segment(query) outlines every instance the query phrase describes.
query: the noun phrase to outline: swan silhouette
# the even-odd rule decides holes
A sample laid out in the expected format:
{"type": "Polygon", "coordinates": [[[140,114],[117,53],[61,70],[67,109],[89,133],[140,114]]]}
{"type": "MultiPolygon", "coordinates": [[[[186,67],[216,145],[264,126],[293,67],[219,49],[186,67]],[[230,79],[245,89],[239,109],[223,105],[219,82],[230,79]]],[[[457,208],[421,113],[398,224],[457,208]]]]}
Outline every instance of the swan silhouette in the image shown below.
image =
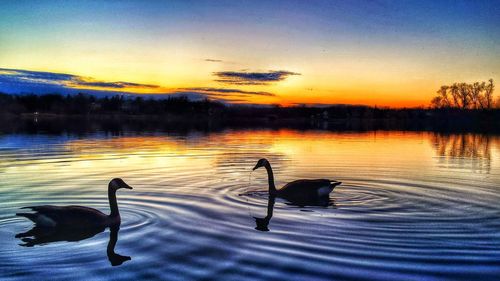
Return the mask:
{"type": "MultiPolygon", "coordinates": [[[[20,239],[23,243],[19,246],[28,247],[32,247],[38,245],[43,245],[56,242],[75,242],[90,238],[104,231],[106,227],[86,228],[79,228],[79,229],[64,227],[50,227],[50,228],[35,226],[29,231],[22,233],[18,233],[15,237],[20,239]]],[[[118,238],[119,226],[112,226],[110,229],[110,236],[107,248],[107,257],[112,266],[122,265],[126,261],[131,260],[131,256],[123,256],[115,253],[115,248],[118,238]]]]}
{"type": "Polygon", "coordinates": [[[280,189],[276,189],[274,182],[274,177],[271,165],[267,159],[263,158],[258,161],[253,170],[263,167],[267,170],[268,177],[269,191],[270,196],[277,196],[286,199],[291,202],[311,202],[318,201],[318,199],[327,198],[336,186],[341,184],[341,182],[327,179],[316,179],[312,180],[304,179],[294,181],[287,184],[280,189]]]}
{"type": "Polygon", "coordinates": [[[121,220],[116,199],[116,191],[122,188],[133,189],[120,178],[115,178],[110,181],[108,187],[108,197],[111,211],[109,215],[107,215],[98,210],[82,206],[55,206],[49,205],[25,207],[22,209],[31,209],[35,213],[18,213],[15,215],[25,217],[34,222],[36,226],[43,227],[84,228],[97,228],[120,225],[121,220]]]}

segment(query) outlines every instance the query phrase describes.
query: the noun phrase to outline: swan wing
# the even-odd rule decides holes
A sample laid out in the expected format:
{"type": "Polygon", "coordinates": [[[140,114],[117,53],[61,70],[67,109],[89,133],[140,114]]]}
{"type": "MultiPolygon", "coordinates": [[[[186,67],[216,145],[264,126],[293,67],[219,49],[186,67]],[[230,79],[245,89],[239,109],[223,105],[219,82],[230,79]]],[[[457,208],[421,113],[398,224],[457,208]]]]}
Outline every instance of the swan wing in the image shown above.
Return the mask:
{"type": "Polygon", "coordinates": [[[307,179],[302,179],[291,182],[287,184],[281,189],[277,192],[282,196],[292,198],[310,198],[321,197],[326,196],[333,191],[334,187],[340,184],[340,182],[330,180],[326,179],[315,179],[311,180],[307,179]]]}
{"type": "Polygon", "coordinates": [[[289,188],[296,189],[317,189],[339,185],[341,183],[336,181],[325,179],[312,179],[314,180],[306,179],[302,179],[300,180],[293,181],[285,185],[282,189],[291,189],[289,188]]]}
{"type": "Polygon", "coordinates": [[[22,213],[17,215],[25,216],[34,222],[43,226],[66,226],[85,227],[89,225],[95,225],[95,224],[105,220],[107,216],[100,211],[92,208],[80,206],[58,206],[44,205],[42,206],[33,206],[22,208],[25,209],[30,209],[37,213],[31,214],[22,213]]]}

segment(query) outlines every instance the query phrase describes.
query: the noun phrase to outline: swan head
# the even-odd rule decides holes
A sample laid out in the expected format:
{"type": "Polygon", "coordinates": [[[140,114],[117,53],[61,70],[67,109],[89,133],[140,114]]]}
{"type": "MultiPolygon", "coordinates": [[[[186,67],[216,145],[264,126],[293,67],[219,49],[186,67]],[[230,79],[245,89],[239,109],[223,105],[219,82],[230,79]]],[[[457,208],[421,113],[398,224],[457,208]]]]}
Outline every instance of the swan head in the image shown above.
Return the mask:
{"type": "Polygon", "coordinates": [[[109,188],[115,190],[115,191],[122,188],[129,189],[133,189],[132,187],[125,183],[122,179],[118,178],[115,178],[111,180],[109,184],[109,188]]]}
{"type": "Polygon", "coordinates": [[[263,167],[267,165],[269,165],[269,163],[267,159],[263,158],[259,160],[258,161],[254,168],[252,169],[254,170],[259,169],[257,168],[263,167]]]}

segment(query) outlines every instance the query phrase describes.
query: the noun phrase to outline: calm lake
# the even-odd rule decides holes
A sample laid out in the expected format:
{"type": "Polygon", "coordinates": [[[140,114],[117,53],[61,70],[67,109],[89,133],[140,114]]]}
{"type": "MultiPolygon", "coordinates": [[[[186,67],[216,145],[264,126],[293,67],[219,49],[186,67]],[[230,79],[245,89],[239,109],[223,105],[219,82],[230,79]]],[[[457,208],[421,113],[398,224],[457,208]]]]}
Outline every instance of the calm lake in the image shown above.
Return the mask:
{"type": "Polygon", "coordinates": [[[462,133],[456,134],[387,131],[353,132],[263,130],[227,130],[212,133],[188,132],[183,133],[57,134],[0,134],[0,280],[298,280],[498,280],[500,273],[500,136],[462,133]],[[32,222],[15,215],[21,207],[44,204],[89,206],[108,213],[107,184],[115,176],[124,179],[134,190],[119,190],[117,195],[122,221],[119,231],[110,229],[90,235],[47,235],[36,240],[16,238],[16,234],[31,230],[32,222]],[[282,199],[268,200],[267,175],[264,169],[252,170],[259,158],[270,159],[278,187],[296,179],[325,178],[343,181],[330,195],[330,202],[320,206],[296,206],[282,199]]]}

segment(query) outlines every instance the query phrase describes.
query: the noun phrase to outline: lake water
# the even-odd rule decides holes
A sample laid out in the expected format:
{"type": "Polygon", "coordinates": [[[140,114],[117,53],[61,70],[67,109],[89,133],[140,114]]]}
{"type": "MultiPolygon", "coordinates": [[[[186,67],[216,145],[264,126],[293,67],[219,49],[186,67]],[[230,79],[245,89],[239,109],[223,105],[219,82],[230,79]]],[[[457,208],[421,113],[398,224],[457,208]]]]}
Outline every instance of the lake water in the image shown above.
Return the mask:
{"type": "Polygon", "coordinates": [[[318,131],[266,130],[226,130],[218,133],[161,133],[155,134],[123,133],[116,135],[101,133],[79,135],[7,134],[0,137],[0,280],[333,280],[498,280],[500,273],[500,137],[491,135],[380,131],[358,133],[318,131]],[[31,222],[14,214],[22,207],[47,204],[62,205],[79,204],[108,212],[107,187],[109,180],[116,177],[122,178],[135,189],[117,191],[122,221],[120,232],[106,230],[85,239],[49,235],[38,240],[15,238],[16,234],[31,230],[31,222]],[[267,157],[273,166],[277,187],[301,178],[328,178],[342,181],[324,206],[297,206],[278,198],[274,203],[267,197],[267,175],[264,168],[251,172],[258,159],[267,157]],[[116,241],[116,247],[108,251],[110,238],[116,241]]]}

